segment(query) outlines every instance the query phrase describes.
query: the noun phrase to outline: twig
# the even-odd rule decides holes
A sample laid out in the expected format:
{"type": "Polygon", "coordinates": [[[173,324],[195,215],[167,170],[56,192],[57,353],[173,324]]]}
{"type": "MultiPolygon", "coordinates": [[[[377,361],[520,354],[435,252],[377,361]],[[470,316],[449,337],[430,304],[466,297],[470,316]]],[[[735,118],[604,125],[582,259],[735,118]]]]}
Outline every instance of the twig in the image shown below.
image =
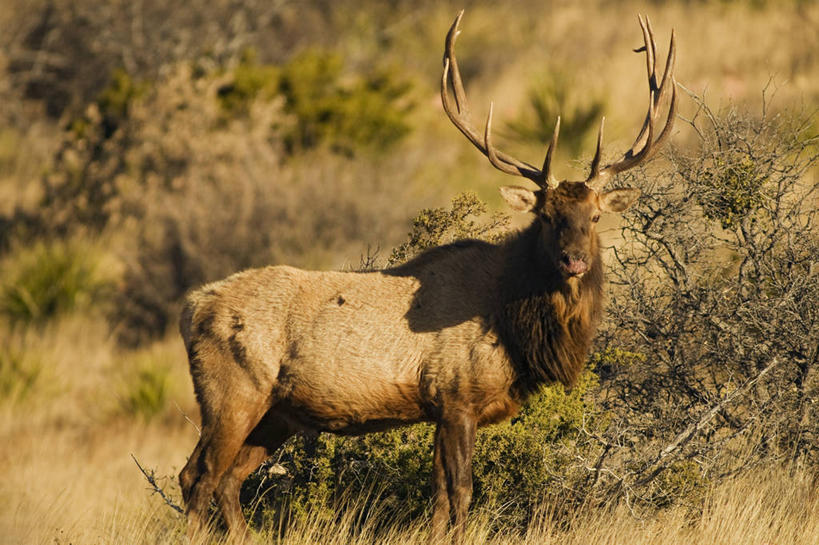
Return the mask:
{"type": "Polygon", "coordinates": [[[180,413],[185,419],[187,421],[195,428],[199,436],[201,437],[201,431],[199,427],[195,424],[181,408],[175,400],[174,404],[180,413]]]}
{"type": "Polygon", "coordinates": [[[140,464],[134,455],[131,453],[130,455],[148,482],[153,487],[153,492],[159,494],[166,504],[179,513],[184,515],[184,509],[171,500],[164,492],[162,488],[156,482],[154,471],[147,472],[140,464]]]}

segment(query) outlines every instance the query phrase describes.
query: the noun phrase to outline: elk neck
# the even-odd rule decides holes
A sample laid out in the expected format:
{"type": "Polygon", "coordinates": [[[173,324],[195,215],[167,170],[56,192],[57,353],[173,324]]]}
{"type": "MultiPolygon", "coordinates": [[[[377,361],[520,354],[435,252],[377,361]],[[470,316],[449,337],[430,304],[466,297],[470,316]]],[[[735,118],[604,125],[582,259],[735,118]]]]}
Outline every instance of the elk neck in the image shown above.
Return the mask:
{"type": "Polygon", "coordinates": [[[517,374],[516,388],[522,396],[527,396],[542,385],[559,382],[569,387],[574,384],[582,371],[601,314],[603,270],[599,253],[599,241],[595,243],[590,270],[579,279],[567,279],[559,272],[554,258],[542,242],[541,222],[536,220],[527,228],[512,236],[503,243],[505,268],[499,279],[498,292],[501,296],[500,307],[494,321],[517,374]]]}

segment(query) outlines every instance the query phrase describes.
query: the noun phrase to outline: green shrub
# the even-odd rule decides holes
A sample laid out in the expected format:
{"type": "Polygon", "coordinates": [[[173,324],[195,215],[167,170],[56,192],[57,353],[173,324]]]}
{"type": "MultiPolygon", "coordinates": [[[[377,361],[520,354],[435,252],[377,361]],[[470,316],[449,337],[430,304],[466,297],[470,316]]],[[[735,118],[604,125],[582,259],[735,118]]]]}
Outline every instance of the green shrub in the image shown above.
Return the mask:
{"type": "MultiPolygon", "coordinates": [[[[363,498],[353,503],[366,511],[376,505],[380,516],[392,521],[397,517],[415,518],[424,515],[431,506],[432,495],[431,476],[434,427],[427,423],[356,437],[345,437],[323,434],[313,439],[296,438],[285,446],[274,463],[286,468],[286,475],[270,478],[266,465],[244,484],[243,502],[254,512],[269,521],[284,511],[295,517],[310,515],[328,519],[338,516],[340,505],[348,498],[363,498]]],[[[517,417],[510,421],[479,430],[473,463],[475,507],[500,511],[496,522],[523,528],[545,496],[562,493],[562,483],[554,482],[553,475],[570,473],[568,468],[575,460],[569,453],[583,426],[595,426],[596,422],[590,417],[588,394],[597,384],[597,376],[588,370],[571,393],[559,385],[547,388],[532,398],[517,417]]]]}
{"type": "Polygon", "coordinates": [[[324,145],[347,154],[353,154],[361,145],[384,149],[404,137],[410,130],[408,117],[413,105],[406,99],[411,86],[394,71],[382,69],[350,77],[344,73],[342,58],[334,53],[311,48],[297,56],[281,68],[278,90],[285,100],[285,111],[294,114],[297,120],[296,128],[284,139],[290,152],[324,145]]]}
{"type": "Polygon", "coordinates": [[[362,147],[385,149],[405,136],[410,130],[408,118],[412,105],[407,96],[412,86],[395,71],[379,68],[368,73],[350,74],[345,72],[343,60],[338,54],[320,49],[308,49],[281,66],[259,64],[253,50],[246,51],[240,63],[230,73],[230,81],[219,89],[218,97],[223,110],[230,115],[247,114],[253,101],[259,99],[270,100],[280,95],[284,100],[284,113],[292,115],[296,121],[293,125],[280,126],[287,151],[292,154],[300,151],[325,145],[334,150],[349,155],[362,147]]]}
{"type": "Polygon", "coordinates": [[[254,100],[258,98],[270,99],[274,97],[278,81],[278,69],[271,65],[258,64],[254,50],[248,49],[243,54],[240,62],[232,71],[230,82],[219,88],[217,96],[222,108],[230,115],[248,114],[254,100]]]}
{"type": "Polygon", "coordinates": [[[704,190],[698,194],[698,199],[703,208],[704,215],[709,219],[719,221],[724,229],[728,229],[742,218],[752,213],[762,205],[765,198],[765,183],[768,177],[761,173],[759,168],[747,153],[731,151],[715,159],[712,167],[706,171],[700,181],[704,190]]]}
{"type": "Polygon", "coordinates": [[[88,307],[106,294],[110,284],[98,271],[99,258],[91,248],[80,242],[57,241],[53,242],[38,242],[31,248],[18,251],[5,261],[4,283],[0,292],[0,311],[8,317],[11,322],[41,322],[60,314],[88,307]]]}
{"type": "Polygon", "coordinates": [[[496,241],[502,236],[509,224],[509,216],[499,212],[486,217],[487,207],[473,192],[464,192],[453,198],[450,209],[440,208],[424,209],[412,220],[412,227],[407,241],[394,248],[388,260],[388,265],[396,265],[404,262],[427,249],[443,244],[466,238],[475,238],[496,241]]]}
{"type": "Polygon", "coordinates": [[[137,358],[135,367],[127,372],[122,384],[120,398],[120,406],[123,412],[129,416],[149,421],[156,417],[164,411],[168,402],[170,386],[170,365],[163,361],[157,361],[149,356],[137,358]]]}

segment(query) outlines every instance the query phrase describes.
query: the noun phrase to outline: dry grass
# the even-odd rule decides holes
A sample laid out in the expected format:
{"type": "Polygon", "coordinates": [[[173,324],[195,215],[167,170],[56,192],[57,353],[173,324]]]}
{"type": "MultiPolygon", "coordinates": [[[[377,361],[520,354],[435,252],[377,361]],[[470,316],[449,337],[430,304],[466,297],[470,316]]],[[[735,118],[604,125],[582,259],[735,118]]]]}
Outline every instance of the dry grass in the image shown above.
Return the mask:
{"type": "MultiPolygon", "coordinates": [[[[121,352],[109,338],[105,324],[89,318],[64,318],[40,331],[5,332],[10,343],[30,346],[43,363],[44,372],[28,398],[2,401],[0,408],[0,506],[0,530],[4,543],[183,543],[184,520],[152,493],[128,454],[133,453],[148,469],[155,469],[161,486],[178,501],[179,491],[174,478],[196,440],[196,431],[176,406],[195,417],[196,411],[184,367],[181,343],[173,337],[135,355],[121,352]],[[155,418],[145,421],[122,412],[117,385],[126,374],[122,368],[146,359],[178,361],[170,373],[169,402],[155,418]]],[[[469,531],[470,542],[502,544],[686,544],[813,544],[819,535],[819,503],[810,473],[804,470],[769,469],[756,471],[708,492],[702,512],[678,506],[643,520],[635,519],[623,505],[611,510],[580,509],[566,528],[558,529],[549,518],[549,504],[524,536],[514,533],[491,534],[492,514],[481,510],[472,514],[469,531]]],[[[261,529],[262,541],[289,544],[405,544],[426,543],[426,520],[379,530],[369,524],[359,525],[354,510],[333,524],[316,518],[293,522],[281,538],[279,527],[261,529]]],[[[194,543],[219,543],[224,539],[217,534],[197,538],[194,543]]]]}

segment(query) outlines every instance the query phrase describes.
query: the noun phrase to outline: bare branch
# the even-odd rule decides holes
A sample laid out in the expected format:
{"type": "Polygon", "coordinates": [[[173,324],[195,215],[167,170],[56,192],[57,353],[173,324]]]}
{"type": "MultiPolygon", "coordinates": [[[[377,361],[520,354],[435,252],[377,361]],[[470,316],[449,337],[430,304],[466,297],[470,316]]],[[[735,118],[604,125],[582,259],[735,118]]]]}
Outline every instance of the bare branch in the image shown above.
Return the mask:
{"type": "Polygon", "coordinates": [[[132,453],[130,455],[139,469],[153,489],[153,493],[159,494],[166,504],[173,509],[184,516],[184,509],[167,496],[163,490],[156,481],[154,470],[146,471],[132,453]]]}

